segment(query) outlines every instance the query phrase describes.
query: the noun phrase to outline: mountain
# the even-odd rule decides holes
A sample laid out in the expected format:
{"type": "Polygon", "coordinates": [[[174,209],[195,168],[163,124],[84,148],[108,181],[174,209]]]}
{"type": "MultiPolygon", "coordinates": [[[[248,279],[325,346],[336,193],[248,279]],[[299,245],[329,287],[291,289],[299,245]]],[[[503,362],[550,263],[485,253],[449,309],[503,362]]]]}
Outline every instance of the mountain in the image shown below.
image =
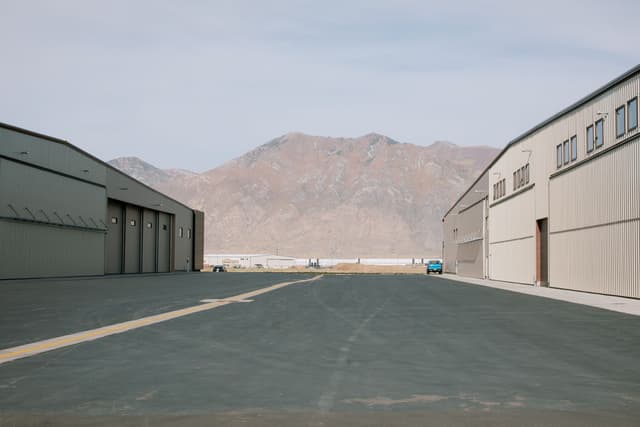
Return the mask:
{"type": "Polygon", "coordinates": [[[112,165],[206,214],[205,251],[214,253],[249,252],[279,253],[300,257],[373,257],[429,256],[441,253],[442,229],[441,218],[449,207],[497,154],[498,149],[487,147],[463,147],[447,142],[438,142],[426,147],[396,141],[383,135],[371,134],[356,138],[336,138],[313,136],[300,133],[288,133],[218,167],[200,174],[173,170],[162,170],[135,158],[121,158],[110,161],[112,165]]]}

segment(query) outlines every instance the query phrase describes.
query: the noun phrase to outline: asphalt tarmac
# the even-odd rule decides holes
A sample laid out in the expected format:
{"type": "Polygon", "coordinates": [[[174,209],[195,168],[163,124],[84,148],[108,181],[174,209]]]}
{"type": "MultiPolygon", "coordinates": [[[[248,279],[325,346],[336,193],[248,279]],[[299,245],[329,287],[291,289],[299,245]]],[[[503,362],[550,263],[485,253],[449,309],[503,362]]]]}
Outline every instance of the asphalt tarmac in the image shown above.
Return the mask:
{"type": "MultiPolygon", "coordinates": [[[[236,303],[0,365],[0,426],[49,424],[102,425],[350,425],[576,425],[640,425],[640,318],[590,307],[425,276],[328,275],[316,281],[296,284],[254,297],[253,302],[236,303]]],[[[227,297],[281,282],[307,278],[311,275],[205,273],[138,277],[0,282],[0,321],[2,348],[197,304],[203,299],[227,297]]]]}

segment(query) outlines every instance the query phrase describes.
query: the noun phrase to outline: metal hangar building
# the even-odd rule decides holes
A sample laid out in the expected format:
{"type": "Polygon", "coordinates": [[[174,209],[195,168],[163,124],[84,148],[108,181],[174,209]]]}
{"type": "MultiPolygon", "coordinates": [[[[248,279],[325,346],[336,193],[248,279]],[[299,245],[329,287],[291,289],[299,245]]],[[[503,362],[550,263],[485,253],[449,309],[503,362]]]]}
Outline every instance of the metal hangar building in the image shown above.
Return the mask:
{"type": "Polygon", "coordinates": [[[444,232],[443,253],[445,271],[466,276],[629,297],[640,298],[640,133],[638,125],[638,103],[640,95],[640,65],[630,70],[510,142],[443,217],[444,232]]]}
{"type": "Polygon", "coordinates": [[[151,188],[78,148],[66,141],[13,126],[0,123],[0,279],[114,274],[125,273],[155,273],[198,270],[202,268],[203,256],[204,214],[185,205],[151,188]]]}

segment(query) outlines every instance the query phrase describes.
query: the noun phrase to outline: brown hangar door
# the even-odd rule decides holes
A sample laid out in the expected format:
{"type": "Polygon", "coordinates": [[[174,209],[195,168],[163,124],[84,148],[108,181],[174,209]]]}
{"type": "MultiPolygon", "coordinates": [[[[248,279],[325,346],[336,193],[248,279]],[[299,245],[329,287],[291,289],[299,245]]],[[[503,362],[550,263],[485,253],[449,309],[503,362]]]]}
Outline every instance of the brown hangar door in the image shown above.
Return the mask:
{"type": "Polygon", "coordinates": [[[171,219],[171,215],[160,212],[158,215],[158,238],[157,242],[158,264],[157,272],[170,272],[171,270],[170,264],[171,260],[171,238],[172,234],[171,219]]]}
{"type": "Polygon", "coordinates": [[[107,209],[107,232],[105,238],[105,274],[117,274],[122,272],[123,256],[123,205],[109,198],[107,209]]]}
{"type": "Polygon", "coordinates": [[[548,286],[548,219],[544,218],[536,221],[536,284],[539,286],[548,286]]]}
{"type": "Polygon", "coordinates": [[[127,205],[125,209],[126,223],[124,224],[125,230],[124,237],[125,235],[125,252],[124,273],[140,273],[141,237],[141,209],[133,206],[127,205]]]}
{"type": "Polygon", "coordinates": [[[145,209],[144,209],[143,213],[142,236],[142,272],[145,273],[156,272],[156,260],[157,254],[156,250],[157,234],[157,212],[145,209]]]}

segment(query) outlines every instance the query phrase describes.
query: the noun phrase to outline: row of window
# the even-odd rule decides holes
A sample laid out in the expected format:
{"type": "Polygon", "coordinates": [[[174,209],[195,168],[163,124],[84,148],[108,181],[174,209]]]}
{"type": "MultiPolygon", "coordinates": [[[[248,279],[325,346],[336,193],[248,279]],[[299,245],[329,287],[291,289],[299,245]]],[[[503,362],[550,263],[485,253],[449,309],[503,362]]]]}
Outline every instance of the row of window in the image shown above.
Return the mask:
{"type": "MultiPolygon", "coordinates": [[[[183,227],[179,227],[178,234],[179,237],[182,238],[184,237],[184,231],[183,227]]],[[[191,239],[192,235],[192,231],[190,227],[188,230],[187,228],[187,238],[190,239],[191,239]]]]}
{"type": "MultiPolygon", "coordinates": [[[[129,221],[129,225],[133,227],[137,226],[137,220],[135,219],[130,219],[129,221]]],[[[184,231],[183,227],[179,227],[178,234],[180,238],[184,237],[184,231]]],[[[115,217],[111,217],[111,223],[113,224],[117,224],[118,222],[118,217],[114,216],[115,217]]],[[[152,222],[148,222],[145,224],[146,228],[151,229],[153,228],[153,224],[152,222]]],[[[192,236],[192,230],[189,228],[187,231],[187,237],[190,239],[192,236]]],[[[168,226],[165,224],[162,225],[162,230],[166,231],[167,229],[168,231],[168,226]]]]}
{"type": "Polygon", "coordinates": [[[499,181],[493,185],[493,200],[496,200],[506,195],[506,181],[503,177],[503,179],[499,181]]]}
{"type": "Polygon", "coordinates": [[[514,191],[524,186],[530,182],[529,171],[529,162],[527,164],[513,172],[513,189],[514,191]]]}
{"type": "Polygon", "coordinates": [[[637,97],[628,101],[626,105],[622,105],[616,109],[616,137],[619,138],[624,136],[627,131],[629,132],[635,130],[638,125],[638,108],[637,97]]]}
{"type": "MultiPolygon", "coordinates": [[[[616,109],[616,138],[624,137],[626,133],[637,129],[638,125],[638,99],[636,97],[616,109]]],[[[557,169],[561,167],[577,160],[578,142],[576,134],[573,137],[556,146],[557,169]]],[[[604,119],[602,118],[591,125],[587,126],[586,131],[586,152],[590,153],[604,146],[604,119]]]]}

